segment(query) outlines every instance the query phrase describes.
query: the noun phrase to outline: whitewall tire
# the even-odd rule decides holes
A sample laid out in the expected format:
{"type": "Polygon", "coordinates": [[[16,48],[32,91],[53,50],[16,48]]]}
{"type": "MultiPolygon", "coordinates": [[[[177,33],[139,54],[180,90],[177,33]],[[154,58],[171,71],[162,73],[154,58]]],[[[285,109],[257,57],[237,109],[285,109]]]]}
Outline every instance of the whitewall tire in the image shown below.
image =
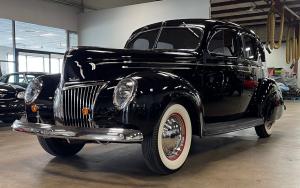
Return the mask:
{"type": "Polygon", "coordinates": [[[266,122],[262,125],[258,126],[255,127],[256,134],[261,138],[265,138],[270,137],[272,133],[272,129],[275,122],[273,121],[264,121],[266,122]]]}
{"type": "Polygon", "coordinates": [[[167,106],[167,107],[161,117],[160,120],[153,130],[153,134],[145,136],[144,140],[142,144],[143,153],[147,166],[153,171],[160,174],[169,174],[174,172],[181,168],[186,160],[188,156],[191,144],[192,134],[192,129],[191,120],[188,112],[185,107],[179,104],[171,104],[167,106]]]}

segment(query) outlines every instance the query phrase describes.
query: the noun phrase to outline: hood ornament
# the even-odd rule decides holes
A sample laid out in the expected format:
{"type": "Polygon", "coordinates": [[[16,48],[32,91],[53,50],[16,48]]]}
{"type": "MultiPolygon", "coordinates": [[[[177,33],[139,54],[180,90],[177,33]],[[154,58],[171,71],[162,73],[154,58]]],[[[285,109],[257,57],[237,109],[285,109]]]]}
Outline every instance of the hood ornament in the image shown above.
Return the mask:
{"type": "Polygon", "coordinates": [[[94,63],[89,63],[91,66],[93,71],[94,70],[96,69],[96,64],[94,63]]]}

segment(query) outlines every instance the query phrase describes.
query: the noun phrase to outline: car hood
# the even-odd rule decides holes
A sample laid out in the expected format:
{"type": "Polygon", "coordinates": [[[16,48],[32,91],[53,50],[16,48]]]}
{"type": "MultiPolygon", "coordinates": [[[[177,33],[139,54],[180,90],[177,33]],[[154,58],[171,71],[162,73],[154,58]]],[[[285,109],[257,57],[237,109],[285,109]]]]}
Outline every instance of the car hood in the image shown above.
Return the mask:
{"type": "Polygon", "coordinates": [[[19,91],[17,92],[22,91],[23,91],[26,89],[22,87],[17,85],[5,83],[0,82],[0,92],[14,92],[19,91]]]}
{"type": "Polygon", "coordinates": [[[183,68],[192,63],[196,64],[198,53],[193,51],[173,50],[142,50],[120,49],[116,49],[92,47],[79,47],[79,48],[71,50],[66,54],[63,77],[66,82],[74,81],[75,82],[81,81],[102,80],[109,80],[128,75],[133,72],[140,71],[145,71],[145,69],[158,69],[162,68],[165,70],[169,68],[173,69],[178,68],[183,68]]]}

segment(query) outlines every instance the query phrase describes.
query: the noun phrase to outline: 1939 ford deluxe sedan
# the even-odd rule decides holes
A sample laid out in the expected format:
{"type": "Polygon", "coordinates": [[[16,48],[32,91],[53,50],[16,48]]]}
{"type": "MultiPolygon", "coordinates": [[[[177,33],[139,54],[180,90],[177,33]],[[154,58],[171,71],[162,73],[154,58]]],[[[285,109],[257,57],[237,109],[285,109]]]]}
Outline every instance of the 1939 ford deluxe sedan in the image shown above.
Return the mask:
{"type": "Polygon", "coordinates": [[[259,39],[253,32],[233,23],[219,21],[198,19],[184,19],[167,21],[149,25],[135,31],[128,40],[124,49],[112,49],[93,47],[80,47],[68,51],[65,55],[63,73],[59,75],[47,75],[39,77],[28,85],[25,95],[25,101],[27,122],[16,120],[12,126],[15,131],[35,134],[44,150],[53,155],[61,157],[73,156],[82,149],[85,144],[114,142],[121,143],[141,143],[146,164],[153,171],[160,174],[170,174],[181,168],[186,160],[191,146],[192,134],[201,137],[226,133],[247,128],[253,127],[260,138],[270,137],[273,123],[280,118],[284,109],[284,104],[281,93],[274,80],[265,77],[264,70],[265,55],[263,46],[259,39]]]}

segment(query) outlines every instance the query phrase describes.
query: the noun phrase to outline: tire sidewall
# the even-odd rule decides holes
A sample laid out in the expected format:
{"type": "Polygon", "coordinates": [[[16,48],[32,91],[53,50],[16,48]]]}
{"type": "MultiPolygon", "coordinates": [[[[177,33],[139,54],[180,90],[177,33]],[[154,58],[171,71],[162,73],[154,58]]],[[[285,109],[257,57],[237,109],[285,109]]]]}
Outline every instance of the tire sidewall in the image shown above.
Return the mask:
{"type": "Polygon", "coordinates": [[[181,167],[182,167],[188,156],[191,144],[192,136],[192,127],[190,117],[187,110],[186,111],[185,107],[179,104],[175,104],[173,103],[168,106],[164,112],[158,124],[157,144],[159,159],[160,159],[162,164],[169,170],[173,171],[177,170],[181,167]],[[162,143],[162,134],[164,125],[169,116],[175,113],[176,113],[180,115],[184,121],[186,134],[185,143],[183,150],[179,157],[175,160],[171,160],[167,158],[163,150],[162,143]]]}

